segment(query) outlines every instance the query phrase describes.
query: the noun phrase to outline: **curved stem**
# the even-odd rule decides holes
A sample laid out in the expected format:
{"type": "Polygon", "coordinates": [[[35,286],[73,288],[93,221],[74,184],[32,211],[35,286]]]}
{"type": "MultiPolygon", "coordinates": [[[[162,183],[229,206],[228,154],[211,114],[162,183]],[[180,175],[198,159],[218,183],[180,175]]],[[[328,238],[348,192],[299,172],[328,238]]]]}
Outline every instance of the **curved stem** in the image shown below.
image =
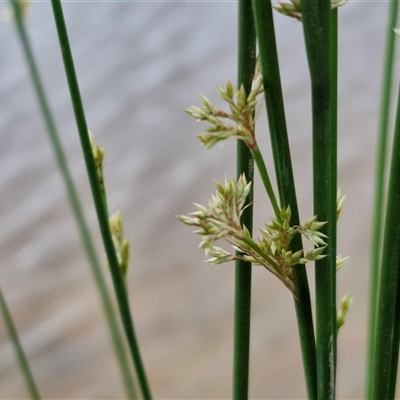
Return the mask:
{"type": "Polygon", "coordinates": [[[272,205],[276,218],[281,221],[280,209],[273,190],[272,186],[266,166],[263,158],[258,146],[251,150],[252,154],[263,183],[272,205]]]}
{"type": "Polygon", "coordinates": [[[52,0],[52,6],[65,68],[68,83],[78,130],[86,166],[102,237],[109,264],[120,313],[125,332],[141,390],[144,399],[149,400],[152,398],[140,353],[134,329],[127,292],[119,265],[108,222],[108,210],[106,210],[103,195],[98,180],[95,163],[93,158],[83,106],[75,70],[66,27],[64,19],[60,0],[52,0]]]}
{"type": "Polygon", "coordinates": [[[68,198],[77,223],[82,242],[88,258],[93,276],[100,295],[100,297],[121,371],[126,393],[129,398],[136,398],[136,394],[128,360],[125,353],[124,344],[119,330],[112,303],[102,271],[102,266],[98,258],[82,208],[72,177],[53,116],[47,98],[25,27],[24,21],[21,14],[16,0],[9,0],[12,4],[18,32],[38,102],[47,130],[50,141],[65,185],[68,198]]]}

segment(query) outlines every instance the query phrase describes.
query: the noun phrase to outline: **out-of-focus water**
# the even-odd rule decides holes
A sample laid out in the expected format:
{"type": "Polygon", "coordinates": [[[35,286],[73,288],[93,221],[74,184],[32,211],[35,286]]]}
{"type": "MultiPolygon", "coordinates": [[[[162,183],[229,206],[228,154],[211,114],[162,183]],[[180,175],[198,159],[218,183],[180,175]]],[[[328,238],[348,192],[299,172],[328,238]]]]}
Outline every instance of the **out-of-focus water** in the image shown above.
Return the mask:
{"type": "MultiPolygon", "coordinates": [[[[129,288],[136,329],[155,399],[230,399],[232,352],[233,265],[211,266],[202,262],[202,253],[196,249],[199,239],[177,221],[175,215],[192,211],[192,201],[204,203],[213,190],[213,180],[234,174],[235,143],[205,152],[194,136],[202,130],[181,109],[199,103],[198,94],[205,94],[219,104],[214,84],[223,84],[226,78],[236,79],[236,2],[94,2],[64,2],[65,15],[88,121],[98,143],[106,149],[105,176],[111,210],[122,210],[126,235],[132,239],[132,259],[129,275],[129,288]]],[[[59,399],[120,398],[124,395],[101,307],[37,106],[13,24],[0,23],[0,191],[1,195],[0,234],[0,284],[11,309],[43,398],[59,399]]],[[[340,398],[362,398],[363,386],[370,220],[381,62],[387,2],[351,2],[340,10],[339,157],[339,184],[348,199],[340,221],[339,253],[352,257],[339,276],[339,295],[350,291],[356,300],[340,336],[338,387],[340,398]]],[[[292,298],[285,288],[264,270],[254,269],[253,316],[250,398],[265,399],[305,398],[305,392],[292,298]]],[[[312,214],[309,83],[300,23],[276,14],[281,71],[300,207],[303,221],[312,214]]],[[[49,2],[35,2],[27,24],[67,154],[101,255],[101,247],[64,74],[49,2]]],[[[27,396],[4,326],[0,323],[0,398],[19,399],[27,396]]],[[[256,223],[259,227],[271,214],[260,186],[256,181],[256,223]]],[[[259,138],[268,159],[270,154],[265,120],[260,116],[259,138]]]]}

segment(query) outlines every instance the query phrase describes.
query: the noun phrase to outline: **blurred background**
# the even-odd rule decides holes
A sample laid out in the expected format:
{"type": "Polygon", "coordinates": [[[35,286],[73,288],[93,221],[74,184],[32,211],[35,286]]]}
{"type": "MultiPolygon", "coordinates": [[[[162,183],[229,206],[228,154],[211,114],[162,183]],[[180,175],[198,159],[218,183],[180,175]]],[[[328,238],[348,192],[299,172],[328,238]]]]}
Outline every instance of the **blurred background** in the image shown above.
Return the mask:
{"type": "MultiPolygon", "coordinates": [[[[105,175],[110,211],[121,209],[127,238],[131,238],[132,253],[129,274],[129,290],[134,321],[154,399],[227,399],[231,397],[233,285],[233,264],[214,266],[203,263],[203,253],[196,249],[200,239],[174,217],[193,210],[192,202],[205,203],[214,189],[213,180],[235,175],[235,142],[206,151],[194,136],[204,129],[181,110],[199,103],[198,94],[204,94],[221,106],[214,86],[224,84],[226,78],[236,81],[237,2],[228,1],[88,1],[63,3],[89,127],[106,152],[105,175]]],[[[14,25],[5,21],[0,24],[0,198],[0,285],[8,302],[43,399],[115,399],[125,397],[101,305],[35,99],[14,25]]],[[[388,3],[384,1],[351,1],[340,9],[339,115],[339,185],[347,199],[339,224],[339,254],[351,257],[338,276],[338,296],[350,292],[355,300],[339,336],[338,398],[355,399],[363,397],[365,361],[366,316],[373,181],[382,60],[388,3]]],[[[252,314],[250,398],[255,399],[300,399],[306,397],[293,303],[290,293],[267,271],[258,266],[254,270],[252,314]]],[[[311,140],[309,83],[301,23],[275,13],[281,72],[300,209],[303,222],[312,215],[311,140]]],[[[35,2],[27,20],[29,32],[65,148],[102,259],[104,257],[66,84],[50,2],[35,2]]],[[[23,399],[27,394],[2,320],[0,324],[0,399],[23,399]]],[[[256,180],[256,226],[261,227],[272,213],[260,184],[256,180]]],[[[272,169],[267,126],[263,112],[259,119],[258,138],[266,159],[272,169]]]]}

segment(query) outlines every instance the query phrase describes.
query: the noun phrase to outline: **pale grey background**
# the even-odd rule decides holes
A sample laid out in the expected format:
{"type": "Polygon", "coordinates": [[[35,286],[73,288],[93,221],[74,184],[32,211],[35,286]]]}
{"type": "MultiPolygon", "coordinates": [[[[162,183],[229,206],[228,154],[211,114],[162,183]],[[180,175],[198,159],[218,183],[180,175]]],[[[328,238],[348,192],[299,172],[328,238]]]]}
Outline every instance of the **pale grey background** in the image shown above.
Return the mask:
{"type": "MultiPolygon", "coordinates": [[[[132,239],[132,261],[128,277],[134,318],[143,356],[155,399],[227,399],[231,396],[233,265],[211,266],[202,262],[203,254],[195,248],[200,240],[176,220],[174,215],[191,211],[193,201],[204,203],[214,189],[212,180],[234,175],[235,146],[233,142],[206,152],[194,137],[202,128],[182,112],[182,108],[199,103],[198,94],[205,94],[219,104],[214,84],[223,84],[226,78],[236,79],[236,2],[107,1],[63,2],[64,9],[90,129],[94,132],[98,143],[106,149],[105,173],[111,211],[120,207],[124,219],[126,235],[132,239]]],[[[46,134],[39,114],[14,26],[4,21],[0,25],[0,196],[0,283],[14,317],[44,399],[120,398],[124,395],[100,305],[46,134]]],[[[363,398],[365,351],[366,301],[375,148],[384,33],[388,2],[352,1],[340,10],[339,157],[339,184],[348,199],[339,224],[339,252],[351,258],[339,276],[339,295],[350,291],[356,300],[339,338],[338,398],[363,398]]],[[[265,270],[254,269],[254,290],[250,396],[255,399],[298,399],[306,397],[292,299],[286,289],[265,270]]],[[[303,221],[312,215],[309,82],[300,23],[275,13],[284,93],[298,193],[303,221]]],[[[96,224],[63,70],[49,2],[35,2],[27,24],[58,125],[94,233],[96,224]]],[[[0,325],[0,398],[21,399],[27,395],[2,321],[0,325]]],[[[260,186],[256,181],[257,226],[261,226],[271,213],[260,186]]],[[[266,159],[270,159],[265,117],[260,116],[259,137],[266,159]]],[[[95,233],[100,253],[102,244],[95,233]]]]}

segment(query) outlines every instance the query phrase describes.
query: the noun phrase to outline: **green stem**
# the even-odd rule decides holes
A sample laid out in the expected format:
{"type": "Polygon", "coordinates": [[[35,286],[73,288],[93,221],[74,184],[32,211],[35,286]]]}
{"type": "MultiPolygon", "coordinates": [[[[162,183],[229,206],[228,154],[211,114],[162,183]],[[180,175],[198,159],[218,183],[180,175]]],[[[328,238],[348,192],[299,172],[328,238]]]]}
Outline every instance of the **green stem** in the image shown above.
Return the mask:
{"type": "Polygon", "coordinates": [[[399,4],[398,0],[392,0],[389,9],[386,37],[385,55],[383,72],[380,115],[377,156],[376,160],[374,202],[370,263],[369,316],[367,358],[367,370],[366,389],[367,397],[370,398],[372,378],[371,376],[374,362],[374,348],[377,307],[377,296],[379,285],[379,266],[381,254],[382,242],[382,225],[384,209],[384,198],[387,164],[387,153],[392,89],[396,35],[393,33],[393,28],[396,24],[398,12],[399,4]]]}
{"type": "Polygon", "coordinates": [[[327,257],[316,262],[316,310],[317,332],[317,363],[318,399],[326,400],[335,398],[336,352],[337,343],[336,320],[336,191],[336,150],[335,145],[336,141],[331,126],[332,115],[331,104],[332,99],[331,88],[331,32],[330,25],[331,13],[329,0],[322,0],[317,2],[302,0],[301,5],[305,40],[311,79],[313,127],[313,164],[314,186],[314,212],[320,221],[328,221],[322,232],[327,235],[327,257]]]}
{"type": "Polygon", "coordinates": [[[251,150],[252,154],[263,183],[272,205],[276,218],[281,222],[280,208],[276,199],[269,176],[264,160],[258,146],[251,150]]]}
{"type": "Polygon", "coordinates": [[[400,232],[398,228],[400,223],[400,159],[398,155],[400,151],[400,90],[399,93],[396,120],[392,153],[386,214],[384,237],[382,251],[382,261],[380,271],[380,280],[377,301],[377,311],[376,320],[374,361],[370,399],[391,399],[393,395],[396,376],[393,372],[394,355],[398,352],[398,329],[395,325],[398,321],[398,309],[396,309],[399,296],[398,290],[400,261],[400,232]]]}
{"type": "Polygon", "coordinates": [[[12,317],[2,293],[1,288],[0,289],[0,306],[5,324],[7,330],[14,347],[21,370],[23,374],[28,391],[32,400],[40,400],[40,395],[37,388],[34,380],[33,375],[30,369],[28,361],[21,344],[19,338],[18,333],[13,322],[12,317]]]}
{"type": "MultiPolygon", "coordinates": [[[[391,372],[389,380],[389,394],[388,399],[395,399],[396,386],[397,382],[398,362],[399,358],[400,328],[400,317],[399,313],[400,307],[400,295],[399,290],[396,297],[396,307],[394,324],[393,343],[394,343],[393,348],[391,364],[390,370],[391,372]]],[[[400,281],[400,274],[398,274],[398,282],[397,287],[399,287],[400,281]]]]}
{"type": "MultiPolygon", "coordinates": [[[[330,154],[331,160],[329,165],[330,171],[331,199],[330,200],[331,212],[335,212],[330,221],[330,237],[328,253],[331,258],[330,266],[331,270],[330,274],[333,279],[331,283],[331,302],[332,300],[331,309],[334,314],[334,327],[332,333],[336,335],[335,344],[337,339],[338,330],[337,329],[336,289],[336,278],[337,270],[336,266],[337,244],[337,179],[337,122],[338,100],[338,12],[337,8],[331,11],[331,16],[330,20],[331,24],[330,53],[330,144],[330,154]]],[[[334,360],[335,364],[333,368],[334,374],[334,382],[336,382],[337,345],[333,348],[334,360]]]]}
{"type": "Polygon", "coordinates": [[[66,189],[70,204],[76,220],[83,245],[86,252],[97,287],[98,288],[103,308],[108,324],[116,353],[120,366],[126,393],[129,398],[136,398],[135,390],[128,360],[126,356],[124,346],[115,316],[111,300],[102,271],[102,266],[98,259],[96,252],[90,233],[68,165],[67,160],[58,133],[42,82],[25,27],[25,24],[16,0],[10,0],[13,7],[14,15],[18,32],[37,98],[47,130],[48,134],[66,189]]]}
{"type": "Polygon", "coordinates": [[[285,276],[282,271],[278,264],[266,253],[262,250],[260,248],[252,239],[241,239],[245,244],[253,250],[259,255],[261,260],[264,260],[268,262],[268,263],[273,269],[276,273],[277,276],[285,280],[285,276]]]}
{"type": "Polygon", "coordinates": [[[335,262],[336,264],[337,242],[337,191],[337,142],[338,98],[338,10],[337,8],[331,11],[331,30],[330,53],[330,103],[330,146],[331,160],[330,165],[331,183],[331,201],[334,206],[335,212],[335,217],[332,223],[332,229],[334,233],[332,237],[331,244],[332,249],[331,253],[335,256],[335,262]]]}
{"type": "MultiPolygon", "coordinates": [[[[236,400],[248,400],[249,372],[250,330],[251,308],[251,290],[252,268],[251,263],[238,259],[235,263],[235,284],[234,307],[234,348],[232,398],[236,400]]],[[[251,0],[239,0],[238,19],[238,88],[243,84],[247,94],[250,90],[255,68],[255,38],[254,23],[252,13],[251,0]]],[[[248,182],[252,182],[252,188],[246,200],[246,205],[253,203],[254,171],[254,163],[250,152],[242,140],[237,140],[237,164],[236,169],[237,177],[244,173],[248,182]]],[[[249,205],[243,213],[241,222],[251,233],[253,222],[253,206],[249,205]]]]}
{"type": "Polygon", "coordinates": [[[53,11],[56,24],[67,78],[78,130],[93,197],[102,237],[109,264],[119,309],[122,321],[141,390],[144,399],[149,400],[152,398],[147,380],[134,329],[127,292],[120,269],[109,226],[108,219],[108,210],[106,210],[100,186],[98,180],[95,163],[93,158],[83,106],[75,70],[60,0],[52,0],[53,11]]]}
{"type": "MultiPolygon", "coordinates": [[[[286,123],[279,67],[271,5],[270,1],[263,1],[253,0],[257,37],[259,45],[261,65],[264,83],[266,103],[276,175],[282,209],[290,206],[292,214],[291,224],[300,226],[300,221],[296,195],[286,123]]],[[[307,391],[309,399],[317,399],[316,351],[310,294],[306,270],[303,265],[298,265],[292,270],[297,291],[297,300],[294,301],[296,312],[307,391]]],[[[292,242],[292,248],[294,252],[303,248],[301,236],[296,234],[292,242]]]]}

